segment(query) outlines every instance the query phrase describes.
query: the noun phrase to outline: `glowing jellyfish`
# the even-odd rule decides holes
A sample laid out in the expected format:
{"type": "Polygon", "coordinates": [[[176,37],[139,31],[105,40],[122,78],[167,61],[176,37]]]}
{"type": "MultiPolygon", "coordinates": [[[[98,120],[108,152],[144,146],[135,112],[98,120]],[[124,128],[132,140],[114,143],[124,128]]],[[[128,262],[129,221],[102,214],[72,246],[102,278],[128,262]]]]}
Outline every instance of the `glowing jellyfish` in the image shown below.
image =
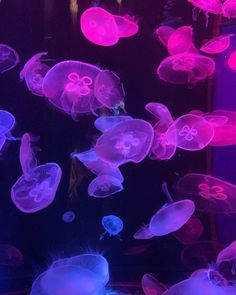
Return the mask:
{"type": "Polygon", "coordinates": [[[95,151],[98,156],[105,161],[113,165],[118,166],[128,162],[138,163],[144,159],[147,155],[149,151],[152,144],[153,138],[153,129],[151,125],[147,122],[143,120],[139,119],[133,119],[122,122],[111,128],[102,135],[97,141],[95,147],[95,151]]]}
{"type": "Polygon", "coordinates": [[[5,244],[0,244],[0,265],[9,266],[18,266],[24,263],[24,258],[21,252],[15,247],[11,245],[5,244]]]}
{"type": "Polygon", "coordinates": [[[209,54],[215,54],[223,52],[229,48],[230,44],[230,38],[235,35],[233,34],[225,34],[227,35],[222,35],[212,39],[202,46],[200,49],[202,51],[209,54]]]}
{"type": "Polygon", "coordinates": [[[164,105],[159,103],[155,103],[151,102],[151,103],[146,104],[145,109],[154,116],[157,122],[155,122],[155,124],[154,129],[158,129],[159,132],[165,132],[168,128],[173,122],[173,119],[171,114],[168,108],[164,105]]]}
{"type": "Polygon", "coordinates": [[[166,183],[163,183],[162,187],[169,201],[170,202],[166,204],[153,215],[149,224],[149,228],[151,232],[156,236],[163,236],[175,231],[181,228],[190,218],[193,214],[195,210],[195,206],[193,201],[186,199],[178,202],[174,202],[168,191],[166,183]]]}
{"type": "Polygon", "coordinates": [[[133,234],[134,239],[139,240],[144,240],[153,238],[155,236],[150,230],[149,225],[150,224],[142,226],[134,235],[133,234]]]}
{"type": "Polygon", "coordinates": [[[42,55],[43,56],[47,54],[47,52],[41,52],[36,54],[31,58],[27,61],[22,70],[20,73],[20,78],[21,80],[25,79],[28,89],[34,94],[38,96],[44,96],[44,94],[42,88],[43,80],[46,74],[50,68],[45,64],[41,62],[42,55]]]}
{"type": "Polygon", "coordinates": [[[94,95],[94,81],[97,75],[100,71],[99,68],[92,65],[77,61],[65,61],[57,64],[49,70],[43,80],[43,92],[44,94],[54,106],[60,109],[69,114],[75,119],[79,114],[90,113],[94,111],[95,100],[94,95]]]}
{"type": "Polygon", "coordinates": [[[226,0],[223,4],[223,15],[228,18],[236,18],[236,4],[234,0],[226,0]]]}
{"type": "Polygon", "coordinates": [[[55,261],[49,269],[36,278],[32,286],[30,295],[61,295],[65,294],[70,295],[79,294],[83,295],[96,294],[100,294],[103,292],[106,285],[109,280],[109,271],[108,264],[106,260],[103,256],[96,254],[85,254],[63,259],[55,261]]]}
{"type": "Polygon", "coordinates": [[[217,264],[219,265],[224,262],[230,262],[232,263],[231,272],[234,276],[236,273],[236,241],[234,241],[227,247],[222,250],[218,255],[216,261],[217,264]]]}
{"type": "Polygon", "coordinates": [[[227,61],[227,63],[230,69],[234,70],[235,72],[236,70],[236,51],[233,51],[230,55],[227,61]]]}
{"type": "Polygon", "coordinates": [[[230,183],[214,177],[210,175],[199,174],[195,173],[190,173],[180,178],[176,186],[176,190],[181,197],[183,196],[187,198],[193,199],[198,209],[203,212],[223,213],[230,214],[236,212],[236,196],[235,198],[236,190],[236,186],[230,183]]]}
{"type": "Polygon", "coordinates": [[[170,37],[175,31],[176,30],[169,26],[162,26],[158,27],[155,31],[155,34],[158,38],[161,43],[166,47],[167,47],[168,41],[170,37]]]}
{"type": "Polygon", "coordinates": [[[204,12],[216,14],[222,14],[222,4],[220,0],[188,0],[188,2],[192,3],[194,6],[204,11],[204,12]]]}
{"type": "Polygon", "coordinates": [[[138,24],[135,22],[133,18],[127,15],[128,16],[122,16],[114,15],[114,17],[117,27],[117,31],[118,35],[120,38],[125,37],[129,37],[134,35],[138,32],[139,28],[138,24]]]}
{"type": "Polygon", "coordinates": [[[91,42],[98,45],[105,46],[110,46],[114,45],[118,42],[119,38],[119,32],[114,16],[105,10],[99,7],[93,7],[84,11],[81,17],[80,23],[82,32],[87,39],[91,42]]]}
{"type": "MultiPolygon", "coordinates": [[[[205,280],[216,286],[224,287],[228,285],[228,283],[227,281],[216,268],[215,266],[209,266],[208,269],[199,269],[195,271],[195,272],[191,274],[190,278],[194,278],[198,279],[205,280]]],[[[223,294],[227,294],[229,293],[225,293],[223,294]]]]}
{"type": "Polygon", "coordinates": [[[121,238],[119,234],[123,229],[123,222],[118,216],[112,215],[108,215],[103,217],[101,222],[102,224],[102,225],[106,231],[100,236],[100,240],[101,240],[108,234],[111,238],[111,236],[115,236],[119,239],[121,240],[121,238]]]}
{"type": "Polygon", "coordinates": [[[169,142],[173,144],[182,149],[187,150],[194,151],[202,149],[210,143],[214,136],[214,127],[206,120],[202,116],[198,116],[190,114],[187,114],[180,117],[171,125],[167,131],[167,137],[169,142]]]}
{"type": "Polygon", "coordinates": [[[68,211],[64,213],[63,212],[62,219],[65,223],[70,223],[74,221],[76,216],[74,212],[75,211],[68,211]]]}
{"type": "Polygon", "coordinates": [[[132,117],[130,116],[101,116],[95,120],[94,125],[98,130],[104,133],[105,132],[111,128],[115,126],[120,123],[120,122],[125,121],[132,119],[132,117]]]}
{"type": "Polygon", "coordinates": [[[122,182],[121,184],[120,180],[110,175],[100,175],[91,181],[88,188],[88,194],[91,196],[98,198],[104,198],[122,191],[123,189],[122,182]]]}
{"type": "Polygon", "coordinates": [[[11,47],[5,44],[0,44],[0,73],[3,73],[15,67],[19,62],[19,56],[17,52],[11,47]]]}
{"type": "Polygon", "coordinates": [[[99,73],[98,74],[95,79],[94,84],[94,93],[96,98],[101,104],[110,109],[113,109],[121,106],[122,108],[124,105],[124,95],[125,95],[122,83],[121,82],[119,77],[112,72],[108,70],[104,70],[99,73]]]}
{"type": "Polygon", "coordinates": [[[147,273],[143,275],[142,280],[142,288],[145,294],[146,295],[162,295],[167,288],[161,283],[159,282],[155,276],[155,275],[148,273],[147,273]]]}
{"type": "Polygon", "coordinates": [[[14,126],[15,124],[15,119],[13,115],[9,112],[4,110],[0,110],[0,135],[8,133],[14,126]]]}

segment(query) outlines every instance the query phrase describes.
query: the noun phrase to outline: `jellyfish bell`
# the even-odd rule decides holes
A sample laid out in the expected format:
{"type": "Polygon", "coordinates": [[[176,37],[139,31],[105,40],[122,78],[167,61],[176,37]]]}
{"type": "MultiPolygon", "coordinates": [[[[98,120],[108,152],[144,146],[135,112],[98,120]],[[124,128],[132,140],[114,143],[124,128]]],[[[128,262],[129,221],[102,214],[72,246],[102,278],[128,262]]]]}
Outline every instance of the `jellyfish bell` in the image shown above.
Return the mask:
{"type": "Polygon", "coordinates": [[[100,237],[100,241],[101,240],[108,234],[111,238],[111,236],[115,236],[121,240],[119,233],[123,230],[123,222],[118,216],[112,215],[108,215],[103,217],[101,222],[103,227],[104,227],[105,231],[100,237]]]}
{"type": "Polygon", "coordinates": [[[168,41],[170,37],[175,31],[176,30],[172,28],[172,27],[164,25],[159,27],[155,30],[155,34],[158,38],[161,43],[166,47],[167,47],[168,41]]]}
{"type": "Polygon", "coordinates": [[[218,255],[216,261],[216,265],[217,263],[218,267],[224,262],[232,262],[231,272],[234,276],[236,272],[236,241],[233,241],[230,245],[222,250],[218,255]]]}
{"type": "Polygon", "coordinates": [[[5,266],[18,266],[24,263],[24,258],[21,252],[15,247],[11,245],[7,244],[0,244],[0,265],[5,266]]]}
{"type": "Polygon", "coordinates": [[[168,108],[164,105],[159,103],[154,103],[152,102],[145,105],[145,109],[154,116],[157,121],[155,125],[154,129],[158,128],[159,131],[163,132],[167,130],[169,126],[173,123],[173,119],[171,114],[168,108]]]}
{"type": "Polygon", "coordinates": [[[231,70],[236,71],[236,51],[233,51],[230,55],[227,61],[228,66],[231,70]]]}
{"type": "Polygon", "coordinates": [[[216,15],[222,14],[223,10],[222,9],[222,4],[220,0],[188,0],[188,2],[192,3],[194,6],[204,11],[205,12],[209,13],[218,14],[216,15]]]}
{"type": "Polygon", "coordinates": [[[144,240],[153,238],[155,235],[151,232],[149,228],[149,224],[147,225],[145,225],[140,228],[133,236],[134,239],[139,240],[144,240]]]}
{"type": "Polygon", "coordinates": [[[5,134],[11,130],[14,127],[15,123],[15,119],[13,115],[9,112],[4,110],[0,110],[0,135],[5,134]]]}
{"type": "Polygon", "coordinates": [[[224,0],[222,11],[223,9],[223,16],[227,18],[236,18],[236,4],[234,0],[226,0],[225,2],[224,0]]]}
{"type": "Polygon", "coordinates": [[[76,216],[74,212],[75,211],[68,211],[64,212],[62,216],[62,220],[66,223],[70,223],[74,221],[76,216]]]}
{"type": "Polygon", "coordinates": [[[210,77],[214,73],[215,69],[215,63],[213,59],[199,54],[185,53],[177,54],[166,58],[162,61],[157,69],[157,74],[161,80],[170,83],[179,85],[184,84],[195,84],[198,82],[203,81],[210,77]]]}
{"type": "Polygon", "coordinates": [[[5,44],[0,44],[0,74],[5,72],[15,67],[19,62],[19,56],[17,52],[11,47],[5,44]]]}
{"type": "Polygon", "coordinates": [[[105,132],[111,128],[115,126],[121,122],[124,121],[132,119],[132,117],[130,116],[101,116],[95,120],[94,125],[98,130],[104,133],[105,132]]]}
{"type": "Polygon", "coordinates": [[[134,35],[138,32],[139,28],[138,24],[135,22],[133,18],[127,15],[128,16],[125,16],[113,15],[115,22],[116,22],[118,35],[120,38],[133,36],[134,35]]]}
{"type": "Polygon", "coordinates": [[[164,294],[164,291],[168,288],[158,281],[158,279],[154,276],[156,275],[149,273],[147,273],[143,275],[141,283],[142,284],[142,288],[145,294],[146,295],[160,295],[164,294]]]}
{"type": "Polygon", "coordinates": [[[209,41],[200,48],[201,51],[210,54],[216,54],[221,53],[228,49],[230,45],[230,38],[235,35],[233,34],[226,34],[214,38],[209,41]]]}

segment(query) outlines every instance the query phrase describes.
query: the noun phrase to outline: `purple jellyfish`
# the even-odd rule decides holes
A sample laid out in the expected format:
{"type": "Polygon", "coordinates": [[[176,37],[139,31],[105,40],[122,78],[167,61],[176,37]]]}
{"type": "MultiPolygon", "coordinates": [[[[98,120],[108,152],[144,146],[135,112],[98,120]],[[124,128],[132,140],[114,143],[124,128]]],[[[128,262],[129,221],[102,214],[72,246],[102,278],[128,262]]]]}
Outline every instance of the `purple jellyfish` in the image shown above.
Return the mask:
{"type": "Polygon", "coordinates": [[[145,109],[154,116],[157,122],[154,123],[156,123],[154,127],[154,129],[158,129],[159,132],[165,132],[173,122],[173,119],[171,114],[168,108],[164,105],[159,103],[155,103],[151,102],[151,103],[146,104],[145,109]]]}
{"type": "Polygon", "coordinates": [[[166,47],[167,47],[168,41],[170,37],[175,31],[176,30],[169,26],[162,26],[158,27],[155,31],[155,34],[158,38],[161,43],[166,47]]]}
{"type": "Polygon", "coordinates": [[[164,293],[167,288],[166,286],[165,286],[161,283],[158,280],[155,276],[154,274],[147,273],[143,275],[142,280],[142,288],[145,294],[146,295],[160,295],[164,294],[164,293]]]}
{"type": "Polygon", "coordinates": [[[144,240],[153,238],[155,235],[151,232],[149,228],[149,224],[147,225],[145,225],[140,228],[133,236],[134,239],[139,240],[144,240]]]}
{"type": "Polygon", "coordinates": [[[121,122],[104,133],[101,136],[97,141],[95,147],[95,151],[98,156],[103,160],[117,167],[128,162],[132,162],[137,163],[141,162],[147,155],[151,147],[153,139],[153,129],[151,125],[147,122],[143,120],[139,119],[133,119],[121,122]]]}
{"type": "Polygon", "coordinates": [[[135,22],[133,18],[128,15],[127,16],[123,16],[113,15],[117,26],[118,37],[119,36],[120,38],[125,37],[129,37],[134,35],[138,32],[139,28],[138,24],[135,22]]]}
{"type": "Polygon", "coordinates": [[[14,126],[15,124],[15,119],[13,115],[9,112],[4,110],[0,110],[0,135],[8,133],[14,126]]]}
{"type": "Polygon", "coordinates": [[[21,252],[15,247],[11,245],[5,244],[0,244],[0,265],[9,266],[18,266],[24,263],[24,258],[21,252]]]}
{"type": "Polygon", "coordinates": [[[218,266],[222,263],[225,262],[230,262],[232,263],[231,272],[234,276],[236,273],[236,240],[229,245],[229,246],[225,248],[219,253],[217,257],[216,262],[218,266]]]}
{"type": "Polygon", "coordinates": [[[203,52],[210,54],[217,54],[223,52],[229,48],[230,44],[230,38],[235,35],[233,34],[225,34],[227,35],[222,35],[212,39],[203,45],[200,49],[203,52]]]}
{"type": "Polygon", "coordinates": [[[95,120],[94,125],[97,129],[103,133],[120,123],[120,122],[125,121],[132,119],[132,117],[130,116],[101,116],[95,120]]]}
{"type": "Polygon", "coordinates": [[[15,67],[19,62],[19,56],[17,52],[12,48],[9,46],[5,44],[0,44],[0,74],[5,72],[15,67]]]}
{"type": "Polygon", "coordinates": [[[224,17],[231,18],[236,18],[236,4],[234,0],[226,0],[225,2],[224,0],[223,7],[223,13],[224,17]]]}

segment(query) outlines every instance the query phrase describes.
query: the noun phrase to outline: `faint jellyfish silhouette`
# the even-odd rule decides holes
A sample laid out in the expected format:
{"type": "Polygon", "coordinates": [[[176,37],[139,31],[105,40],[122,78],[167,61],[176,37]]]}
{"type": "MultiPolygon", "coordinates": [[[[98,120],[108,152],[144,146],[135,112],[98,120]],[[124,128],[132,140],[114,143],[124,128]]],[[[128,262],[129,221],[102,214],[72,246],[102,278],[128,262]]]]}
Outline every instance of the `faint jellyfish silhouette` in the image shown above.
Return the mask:
{"type": "Polygon", "coordinates": [[[15,119],[13,115],[9,112],[4,110],[0,110],[0,135],[8,133],[14,126],[15,124],[15,119]]]}
{"type": "Polygon", "coordinates": [[[110,175],[104,175],[106,174],[98,176],[96,178],[91,181],[88,187],[88,192],[89,196],[92,196],[98,198],[105,198],[109,196],[117,193],[122,191],[124,189],[120,180],[110,175]]]}
{"type": "Polygon", "coordinates": [[[155,235],[151,232],[149,228],[149,224],[147,225],[145,225],[140,228],[133,236],[134,239],[139,240],[144,240],[153,238],[155,235]]]}
{"type": "Polygon", "coordinates": [[[188,113],[190,114],[198,116],[200,116],[205,115],[203,114],[205,113],[200,110],[192,110],[188,113]]]}
{"type": "Polygon", "coordinates": [[[44,96],[44,94],[42,88],[43,80],[50,67],[43,63],[41,61],[42,56],[47,55],[47,52],[41,52],[36,54],[27,61],[20,73],[20,78],[21,80],[25,79],[28,89],[34,94],[38,96],[44,96]]]}
{"type": "Polygon", "coordinates": [[[62,219],[65,223],[70,223],[74,221],[76,216],[77,215],[73,212],[75,211],[66,211],[64,214],[63,212],[62,219]]]}
{"type": "Polygon", "coordinates": [[[236,274],[236,241],[233,241],[229,246],[225,248],[219,253],[217,257],[216,262],[218,266],[218,267],[224,262],[230,262],[232,264],[231,269],[232,276],[236,274]]]}
{"type": "Polygon", "coordinates": [[[117,75],[112,72],[108,70],[102,70],[96,77],[94,83],[94,94],[96,98],[101,104],[110,109],[113,109],[119,107],[124,107],[124,96],[125,94],[122,83],[121,83],[120,79],[117,75]]]}
{"type": "Polygon", "coordinates": [[[181,197],[183,196],[187,198],[193,199],[196,205],[197,209],[203,212],[222,213],[231,214],[236,212],[236,197],[235,199],[236,186],[230,183],[214,177],[207,175],[194,173],[190,173],[180,178],[176,186],[176,190],[181,197]]]}
{"type": "Polygon", "coordinates": [[[154,116],[157,121],[155,124],[154,129],[158,129],[159,132],[165,132],[168,128],[173,122],[173,119],[171,114],[168,108],[164,105],[159,103],[154,103],[152,102],[145,105],[145,109],[154,116]]]}
{"type": "Polygon", "coordinates": [[[138,163],[144,159],[147,155],[149,151],[152,144],[153,138],[153,129],[151,125],[147,122],[143,120],[139,119],[132,119],[125,121],[121,122],[108,130],[99,137],[94,148],[97,155],[103,160],[117,167],[125,163],[130,162],[138,163]]]}
{"type": "Polygon", "coordinates": [[[105,132],[111,128],[115,126],[120,123],[120,122],[125,121],[132,119],[132,117],[130,116],[101,116],[95,120],[94,125],[98,130],[104,133],[105,132]]]}
{"type": "Polygon", "coordinates": [[[167,184],[164,182],[162,186],[163,190],[166,195],[168,199],[169,203],[167,203],[153,215],[149,224],[149,228],[152,233],[156,236],[163,236],[175,231],[181,228],[190,218],[193,214],[195,210],[195,206],[193,201],[187,199],[176,202],[174,202],[167,188],[167,184]]]}
{"type": "Polygon", "coordinates": [[[0,74],[5,72],[15,67],[19,62],[19,56],[17,52],[11,47],[5,44],[0,44],[0,74]]]}
{"type": "Polygon", "coordinates": [[[9,266],[18,266],[24,263],[24,258],[21,252],[15,247],[11,245],[5,244],[0,244],[0,265],[9,266]]]}
{"type": "Polygon", "coordinates": [[[236,71],[236,51],[233,51],[230,55],[227,61],[228,67],[233,70],[236,71]]]}
{"type": "MultiPolygon", "coordinates": [[[[204,120],[205,118],[208,122],[209,123],[214,127],[214,134],[213,141],[215,136],[216,136],[216,131],[215,133],[216,127],[217,127],[225,125],[228,121],[228,117],[220,115],[208,114],[203,114],[204,120]]],[[[211,140],[210,144],[211,146],[211,142],[212,142],[211,140]]]]}
{"type": "Polygon", "coordinates": [[[142,288],[145,294],[146,295],[160,295],[164,294],[165,290],[167,290],[167,287],[163,284],[159,282],[155,275],[150,273],[147,273],[143,275],[141,283],[142,284],[142,288]]]}
{"type": "Polygon", "coordinates": [[[111,237],[112,236],[116,236],[120,241],[121,239],[121,238],[119,234],[123,229],[123,222],[118,216],[112,215],[108,215],[103,217],[101,222],[102,224],[102,225],[106,231],[100,236],[100,240],[102,240],[107,234],[111,237]]]}
{"type": "Polygon", "coordinates": [[[122,253],[125,255],[130,256],[141,255],[149,251],[150,249],[150,244],[141,244],[143,245],[135,246],[127,249],[122,253]]]}
{"type": "Polygon", "coordinates": [[[119,38],[118,28],[113,15],[106,11],[106,10],[99,7],[93,7],[84,11],[81,17],[80,22],[82,32],[85,37],[91,42],[98,45],[105,46],[110,46],[114,45],[118,42],[119,38]]]}
{"type": "Polygon", "coordinates": [[[223,52],[229,48],[230,44],[230,38],[235,35],[233,34],[225,34],[212,39],[203,45],[200,49],[203,52],[210,54],[217,54],[223,52]]]}
{"type": "Polygon", "coordinates": [[[166,47],[167,47],[168,41],[170,37],[175,31],[176,30],[169,26],[162,26],[158,27],[155,31],[155,34],[158,38],[161,43],[166,47]]]}
{"type": "Polygon", "coordinates": [[[134,35],[138,32],[139,28],[138,24],[134,21],[134,18],[128,15],[122,16],[117,15],[113,15],[115,21],[117,26],[117,31],[118,35],[120,38],[125,37],[129,37],[134,35]]]}
{"type": "Polygon", "coordinates": [[[162,61],[157,69],[157,74],[161,80],[169,83],[176,84],[195,84],[198,82],[203,81],[208,78],[214,73],[215,69],[215,63],[213,59],[199,54],[185,53],[181,54],[177,54],[166,58],[162,61]]]}
{"type": "Polygon", "coordinates": [[[43,80],[43,92],[44,94],[54,106],[62,110],[66,113],[70,114],[72,118],[76,118],[80,114],[92,113],[96,104],[93,91],[95,78],[100,71],[99,68],[92,65],[77,61],[65,61],[57,64],[49,70],[43,80]]]}
{"type": "Polygon", "coordinates": [[[231,18],[236,18],[236,4],[234,0],[226,0],[225,2],[224,0],[223,7],[223,13],[224,17],[231,18]]]}

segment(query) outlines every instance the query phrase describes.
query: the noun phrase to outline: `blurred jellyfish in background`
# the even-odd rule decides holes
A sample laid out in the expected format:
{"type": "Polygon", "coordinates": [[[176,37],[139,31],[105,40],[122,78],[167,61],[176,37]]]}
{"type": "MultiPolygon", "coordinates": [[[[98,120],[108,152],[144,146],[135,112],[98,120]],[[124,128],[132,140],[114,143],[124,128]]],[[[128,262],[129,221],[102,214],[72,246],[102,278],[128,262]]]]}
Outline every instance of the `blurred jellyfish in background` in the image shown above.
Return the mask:
{"type": "Polygon", "coordinates": [[[18,266],[24,263],[24,258],[21,252],[15,247],[11,245],[5,244],[0,244],[0,265],[5,266],[14,266],[12,267],[18,266]]]}
{"type": "Polygon", "coordinates": [[[141,244],[143,245],[135,246],[127,249],[122,253],[125,255],[130,256],[141,255],[145,253],[149,252],[150,248],[150,244],[141,244]]]}
{"type": "Polygon", "coordinates": [[[140,228],[133,236],[134,239],[139,240],[144,240],[153,238],[155,235],[150,231],[149,224],[147,225],[145,225],[140,228]]]}
{"type": "Polygon", "coordinates": [[[224,17],[231,18],[236,18],[236,4],[234,0],[225,0],[223,4],[223,9],[222,7],[224,17]]]}
{"type": "Polygon", "coordinates": [[[108,215],[103,217],[101,222],[103,227],[104,227],[105,231],[100,237],[100,241],[101,240],[107,235],[111,236],[115,236],[120,240],[121,240],[121,236],[119,234],[123,229],[123,222],[118,216],[112,215],[108,215]]]}
{"type": "Polygon", "coordinates": [[[5,44],[0,44],[0,74],[5,72],[15,67],[19,62],[20,61],[18,53],[11,47],[5,44]]]}
{"type": "Polygon", "coordinates": [[[76,217],[76,215],[74,211],[66,211],[64,214],[63,212],[62,219],[65,223],[70,223],[74,221],[76,217]]]}
{"type": "Polygon", "coordinates": [[[155,31],[155,36],[157,36],[157,37],[163,46],[164,45],[167,49],[168,41],[170,37],[175,31],[175,29],[169,26],[163,26],[165,25],[158,27],[155,31]]]}
{"type": "Polygon", "coordinates": [[[141,283],[142,283],[142,288],[145,294],[146,295],[160,295],[164,294],[164,293],[167,288],[164,284],[160,283],[154,274],[148,273],[147,273],[143,275],[141,283]]]}
{"type": "Polygon", "coordinates": [[[233,34],[226,34],[214,38],[210,40],[206,43],[200,48],[201,51],[210,54],[216,54],[221,53],[228,49],[230,45],[230,38],[235,35],[233,34]]]}

